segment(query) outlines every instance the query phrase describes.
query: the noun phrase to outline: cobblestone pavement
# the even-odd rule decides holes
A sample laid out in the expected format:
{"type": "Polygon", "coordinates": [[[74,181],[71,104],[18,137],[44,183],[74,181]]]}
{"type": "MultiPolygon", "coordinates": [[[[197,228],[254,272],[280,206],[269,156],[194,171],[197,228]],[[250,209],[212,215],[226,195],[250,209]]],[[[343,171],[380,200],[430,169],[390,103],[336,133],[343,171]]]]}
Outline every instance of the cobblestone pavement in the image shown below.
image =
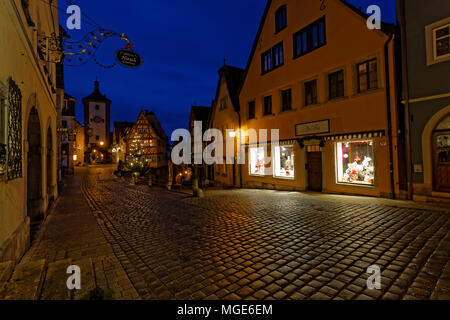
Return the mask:
{"type": "Polygon", "coordinates": [[[207,191],[202,199],[141,185],[134,186],[98,167],[84,176],[83,191],[101,224],[101,228],[140,296],[145,299],[450,299],[450,208],[431,207],[404,202],[387,200],[260,190],[223,190],[207,191]],[[381,269],[381,290],[368,290],[367,285],[367,266],[378,265],[381,269]]]}
{"type": "MultiPolygon", "coordinates": [[[[91,290],[97,286],[112,293],[112,299],[127,300],[141,298],[133,286],[108,242],[104,236],[96,217],[92,212],[80,189],[82,174],[65,179],[66,185],[61,189],[61,194],[37,235],[36,239],[17,267],[4,295],[8,299],[36,299],[53,300],[70,299],[70,294],[67,289],[66,282],[69,275],[65,272],[70,265],[77,265],[81,268],[82,290],[76,294],[75,299],[83,299],[91,290]],[[36,285],[32,288],[27,280],[35,281],[36,285]]],[[[2,297],[0,289],[0,301],[2,297]]]]}

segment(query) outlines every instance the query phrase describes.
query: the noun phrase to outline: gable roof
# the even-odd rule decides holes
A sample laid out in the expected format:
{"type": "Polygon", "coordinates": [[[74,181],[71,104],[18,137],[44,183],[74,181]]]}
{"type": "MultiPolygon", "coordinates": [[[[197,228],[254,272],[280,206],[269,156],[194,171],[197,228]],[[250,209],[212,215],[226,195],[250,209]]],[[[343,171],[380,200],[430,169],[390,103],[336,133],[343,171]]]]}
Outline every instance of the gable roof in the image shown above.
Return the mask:
{"type": "MultiPolygon", "coordinates": [[[[220,78],[224,77],[233,106],[236,112],[239,112],[240,108],[239,95],[240,88],[245,74],[245,70],[241,68],[230,66],[225,65],[219,70],[220,78]]],[[[218,90],[220,87],[220,79],[219,80],[218,90]]]]}
{"type": "MultiPolygon", "coordinates": [[[[258,43],[260,37],[266,21],[267,16],[269,12],[272,2],[272,0],[267,0],[266,6],[255,38],[249,58],[246,67],[245,71],[240,88],[239,87],[239,92],[241,91],[244,83],[247,76],[248,71],[255,54],[258,43]]],[[[337,0],[345,5],[351,10],[362,17],[367,21],[368,15],[364,13],[351,4],[345,0],[337,0]]],[[[389,35],[395,32],[395,25],[382,22],[382,27],[381,31],[388,35],[389,35]]]]}
{"type": "Polygon", "coordinates": [[[213,101],[211,111],[209,117],[207,126],[210,127],[213,118],[216,111],[220,91],[222,80],[224,78],[233,107],[234,111],[239,114],[240,108],[239,96],[240,90],[242,86],[246,70],[236,67],[225,65],[218,71],[219,74],[218,85],[217,85],[215,98],[213,101]]]}
{"type": "Polygon", "coordinates": [[[145,110],[145,112],[143,111],[141,111],[150,124],[153,128],[158,136],[160,138],[164,140],[168,140],[168,137],[162,128],[162,127],[159,121],[156,117],[155,113],[152,111],[145,110]]]}

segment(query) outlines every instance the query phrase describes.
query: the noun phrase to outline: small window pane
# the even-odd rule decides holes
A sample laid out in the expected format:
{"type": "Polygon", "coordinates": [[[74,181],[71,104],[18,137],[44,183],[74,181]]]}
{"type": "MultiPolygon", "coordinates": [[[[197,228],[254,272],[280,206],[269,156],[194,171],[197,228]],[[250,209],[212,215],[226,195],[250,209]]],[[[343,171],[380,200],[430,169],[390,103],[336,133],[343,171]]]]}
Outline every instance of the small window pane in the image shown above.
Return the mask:
{"type": "Polygon", "coordinates": [[[325,32],[325,22],[322,20],[319,24],[319,44],[320,46],[325,44],[325,37],[326,39],[325,32]]]}
{"type": "Polygon", "coordinates": [[[318,81],[314,80],[305,83],[305,103],[306,107],[308,105],[317,104],[317,82],[318,81]]]}
{"type": "Polygon", "coordinates": [[[272,114],[272,97],[270,96],[268,96],[264,98],[264,115],[268,115],[272,114]]]}
{"type": "Polygon", "coordinates": [[[308,50],[307,34],[306,32],[303,32],[301,36],[302,38],[302,53],[306,53],[309,49],[308,50]]]}
{"type": "Polygon", "coordinates": [[[292,98],[291,89],[287,89],[282,91],[282,111],[291,110],[292,108],[292,98]]]}
{"type": "Polygon", "coordinates": [[[255,117],[255,101],[251,101],[250,103],[249,101],[248,108],[248,119],[254,119],[255,117]]]}
{"type": "Polygon", "coordinates": [[[449,26],[436,30],[436,38],[438,39],[442,37],[450,35],[449,34],[449,32],[450,26],[449,26]]]}
{"type": "Polygon", "coordinates": [[[445,55],[450,54],[450,39],[449,37],[438,40],[436,43],[436,54],[438,57],[441,56],[445,55]]]}
{"type": "Polygon", "coordinates": [[[315,24],[312,28],[312,49],[317,48],[318,46],[319,39],[318,38],[318,26],[316,25],[315,24]]]}

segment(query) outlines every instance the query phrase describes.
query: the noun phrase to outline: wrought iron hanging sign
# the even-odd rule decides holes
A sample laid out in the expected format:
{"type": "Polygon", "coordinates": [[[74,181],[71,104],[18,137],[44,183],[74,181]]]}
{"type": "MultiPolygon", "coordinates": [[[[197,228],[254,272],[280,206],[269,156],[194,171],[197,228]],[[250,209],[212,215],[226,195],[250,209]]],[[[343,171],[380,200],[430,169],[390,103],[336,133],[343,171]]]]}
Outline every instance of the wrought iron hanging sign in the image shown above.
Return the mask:
{"type": "Polygon", "coordinates": [[[140,54],[133,50],[129,49],[118,49],[115,54],[116,59],[118,63],[125,67],[130,68],[137,68],[141,65],[143,61],[140,55],[140,54]]]}
{"type": "Polygon", "coordinates": [[[98,65],[106,69],[111,68],[117,65],[117,61],[121,65],[128,68],[136,68],[142,65],[143,61],[141,55],[136,52],[128,37],[126,37],[124,33],[120,34],[111,30],[100,29],[91,32],[84,36],[81,40],[73,42],[65,40],[63,41],[65,60],[64,62],[66,66],[77,67],[87,64],[89,61],[93,60],[98,65]],[[98,57],[95,57],[99,49],[105,41],[105,40],[112,38],[120,38],[120,40],[125,42],[124,47],[117,50],[114,55],[116,60],[113,64],[107,65],[99,61],[98,57]]]}

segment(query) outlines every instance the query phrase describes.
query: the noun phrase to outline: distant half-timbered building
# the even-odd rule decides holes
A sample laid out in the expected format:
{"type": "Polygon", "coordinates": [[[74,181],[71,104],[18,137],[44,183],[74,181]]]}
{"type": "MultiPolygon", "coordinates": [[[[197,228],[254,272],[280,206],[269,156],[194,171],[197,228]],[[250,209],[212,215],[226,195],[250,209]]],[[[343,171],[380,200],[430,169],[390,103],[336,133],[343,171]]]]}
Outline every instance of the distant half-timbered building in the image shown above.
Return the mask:
{"type": "Polygon", "coordinates": [[[146,158],[150,168],[158,168],[167,166],[168,162],[168,138],[161,126],[153,111],[144,110],[146,111],[141,111],[135,123],[126,138],[126,160],[138,149],[146,158]]]}

